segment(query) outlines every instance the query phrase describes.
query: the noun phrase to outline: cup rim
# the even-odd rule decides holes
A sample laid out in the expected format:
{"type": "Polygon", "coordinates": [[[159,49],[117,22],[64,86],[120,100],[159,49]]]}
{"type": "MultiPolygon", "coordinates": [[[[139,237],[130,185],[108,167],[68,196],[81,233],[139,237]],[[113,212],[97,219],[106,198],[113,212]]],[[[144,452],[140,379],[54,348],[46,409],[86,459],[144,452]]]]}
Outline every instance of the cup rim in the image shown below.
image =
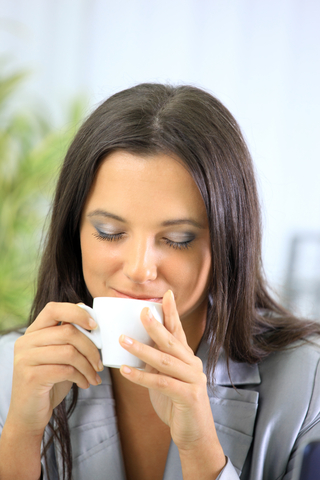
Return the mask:
{"type": "Polygon", "coordinates": [[[162,302],[154,302],[144,299],[127,298],[113,297],[100,296],[98,297],[94,297],[93,300],[103,300],[107,299],[113,301],[131,301],[143,303],[146,303],[154,305],[162,306],[162,302]]]}

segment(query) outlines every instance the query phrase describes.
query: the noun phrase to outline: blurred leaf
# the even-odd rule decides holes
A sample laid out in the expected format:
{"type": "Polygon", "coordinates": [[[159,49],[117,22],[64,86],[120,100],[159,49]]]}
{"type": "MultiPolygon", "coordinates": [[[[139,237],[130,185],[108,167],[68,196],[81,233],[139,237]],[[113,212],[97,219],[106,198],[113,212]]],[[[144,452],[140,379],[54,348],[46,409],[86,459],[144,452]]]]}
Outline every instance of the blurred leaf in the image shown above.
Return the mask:
{"type": "Polygon", "coordinates": [[[56,177],[62,160],[74,134],[75,127],[80,123],[85,107],[84,100],[78,99],[71,104],[66,122],[67,127],[58,131],[48,124],[47,120],[43,119],[39,113],[33,112],[15,111],[9,114],[4,107],[13,100],[24,77],[25,73],[17,73],[0,78],[0,329],[15,327],[26,323],[34,293],[34,287],[39,258],[39,248],[43,232],[43,227],[54,189],[56,177]]]}
{"type": "Polygon", "coordinates": [[[26,77],[26,72],[19,72],[3,78],[0,78],[0,109],[4,108],[3,107],[4,102],[8,100],[8,99],[26,77]]]}

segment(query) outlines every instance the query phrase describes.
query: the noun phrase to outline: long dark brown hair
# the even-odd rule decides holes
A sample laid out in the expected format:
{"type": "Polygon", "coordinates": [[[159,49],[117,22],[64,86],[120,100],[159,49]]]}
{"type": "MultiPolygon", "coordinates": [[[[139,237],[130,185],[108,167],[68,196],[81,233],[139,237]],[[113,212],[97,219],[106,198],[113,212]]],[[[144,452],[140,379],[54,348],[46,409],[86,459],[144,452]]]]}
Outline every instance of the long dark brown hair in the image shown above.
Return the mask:
{"type": "MultiPolygon", "coordinates": [[[[319,324],[299,320],[282,308],[270,295],[265,282],[261,262],[261,231],[260,210],[252,161],[239,127],[232,115],[215,97],[200,89],[189,86],[176,87],[158,84],[141,84],[112,96],[94,111],[80,129],[69,149],[62,167],[53,204],[51,222],[39,272],[38,287],[30,317],[31,324],[49,301],[83,302],[91,306],[92,299],[83,279],[79,232],[79,224],[83,207],[99,166],[109,153],[118,149],[145,156],[161,153],[174,154],[184,162],[197,185],[205,203],[210,229],[212,257],[212,270],[208,300],[207,325],[205,335],[210,342],[207,376],[212,376],[221,348],[225,349],[228,358],[241,362],[257,363],[272,352],[280,350],[298,340],[320,332],[319,324]]],[[[72,408],[67,413],[64,401],[55,410],[53,415],[54,433],[61,446],[66,479],[71,479],[72,459],[67,419],[76,404],[77,388],[74,384],[72,408]]]]}

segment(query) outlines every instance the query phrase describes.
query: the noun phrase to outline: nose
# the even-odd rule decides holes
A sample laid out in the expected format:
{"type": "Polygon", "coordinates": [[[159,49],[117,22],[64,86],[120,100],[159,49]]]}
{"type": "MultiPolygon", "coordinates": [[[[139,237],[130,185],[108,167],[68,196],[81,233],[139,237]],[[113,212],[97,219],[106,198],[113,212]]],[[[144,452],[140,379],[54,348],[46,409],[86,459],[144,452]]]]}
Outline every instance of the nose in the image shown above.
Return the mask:
{"type": "Polygon", "coordinates": [[[155,252],[151,241],[145,239],[132,240],[128,246],[125,260],[123,266],[123,272],[132,282],[140,284],[155,280],[157,277],[157,268],[155,252]]]}

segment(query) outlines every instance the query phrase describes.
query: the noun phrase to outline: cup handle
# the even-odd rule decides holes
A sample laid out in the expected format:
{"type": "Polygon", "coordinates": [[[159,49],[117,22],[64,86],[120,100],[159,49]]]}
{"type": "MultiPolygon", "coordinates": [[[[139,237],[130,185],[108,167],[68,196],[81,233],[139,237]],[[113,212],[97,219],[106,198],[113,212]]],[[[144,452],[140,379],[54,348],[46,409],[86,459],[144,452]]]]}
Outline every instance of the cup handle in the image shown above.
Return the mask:
{"type": "Polygon", "coordinates": [[[90,315],[96,322],[98,324],[98,328],[90,332],[86,330],[80,326],[76,324],[72,324],[92,341],[97,347],[97,348],[101,349],[102,345],[100,329],[94,310],[90,307],[86,305],[82,304],[78,304],[79,307],[87,311],[90,315]]]}

